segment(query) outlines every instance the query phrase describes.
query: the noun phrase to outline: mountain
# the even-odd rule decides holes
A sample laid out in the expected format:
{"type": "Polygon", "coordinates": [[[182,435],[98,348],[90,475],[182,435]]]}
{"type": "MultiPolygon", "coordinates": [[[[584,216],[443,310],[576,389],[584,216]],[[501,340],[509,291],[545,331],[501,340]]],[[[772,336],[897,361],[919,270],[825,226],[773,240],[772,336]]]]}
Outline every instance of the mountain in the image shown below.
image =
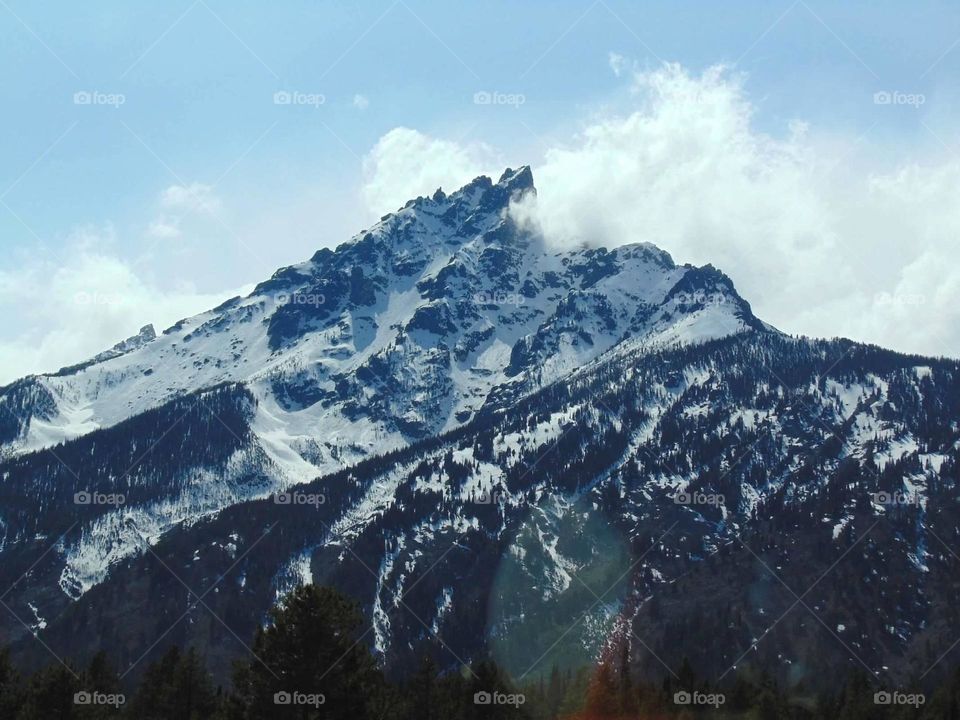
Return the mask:
{"type": "Polygon", "coordinates": [[[279,270],[246,298],[235,298],[210,311],[179,322],[156,337],[152,326],[87,362],[47,375],[31,376],[0,390],[0,406],[5,410],[0,441],[7,457],[31,452],[108,427],[183,395],[227,382],[242,382],[258,398],[257,435],[287,482],[297,482],[364,456],[372,445],[393,447],[464,423],[486,402],[493,388],[512,387],[515,395],[545,384],[629,337],[650,342],[725,335],[758,323],[727,278],[712,268],[677,267],[669,255],[646,243],[611,250],[587,249],[551,253],[534,235],[518,227],[507,211],[510,202],[534,191],[529,168],[506,172],[497,184],[482,176],[449,197],[439,190],[432,198],[419,198],[334,250],[322,249],[307,262],[279,270]]]}
{"type": "Polygon", "coordinates": [[[164,643],[200,644],[222,676],[279,595],[303,580],[335,585],[360,601],[370,625],[365,637],[390,671],[402,674],[426,646],[443,668],[490,653],[516,677],[532,677],[612,653],[650,676],[673,672],[687,659],[705,677],[764,671],[798,687],[828,687],[842,664],[898,679],[921,675],[953,647],[955,566],[960,530],[956,508],[960,405],[960,363],[906,355],[848,341],[790,338],[759,320],[720,270],[679,265],[649,243],[556,252],[511,216],[510,204],[535,191],[528,167],[412,202],[341,246],[278,272],[248,295],[154,334],[151,329],[82,365],[18,381],[0,391],[4,460],[0,465],[0,578],[9,612],[0,625],[26,663],[50,660],[32,633],[61,656],[85,657],[104,646],[132,673],[164,643]]]}
{"type": "Polygon", "coordinates": [[[485,408],[497,407],[532,391],[625,342],[653,344],[721,335],[760,325],[727,278],[714,269],[677,266],[667,254],[649,245],[553,252],[512,220],[508,203],[534,190],[529,168],[506,172],[497,184],[482,176],[454,194],[419,198],[333,251],[324,248],[306,263],[281,269],[246,298],[235,298],[210,311],[179,322],[157,337],[152,326],[89,361],[52,374],[29,377],[0,390],[0,443],[13,469],[35,461],[45,465],[21,485],[9,481],[1,491],[13,508],[27,501],[23,516],[4,518],[5,544],[20,545],[38,533],[54,538],[66,525],[47,526],[45,517],[62,509],[46,489],[53,484],[70,501],[74,492],[121,492],[127,501],[122,508],[87,509],[66,550],[61,587],[74,599],[104,577],[111,563],[138,550],[125,528],[133,521],[141,532],[153,539],[178,523],[333,472],[364,457],[457,427],[485,408]],[[194,428],[178,416],[193,401],[203,411],[212,388],[229,385],[238,403],[243,397],[243,442],[232,441],[189,463],[151,468],[161,452],[152,444],[163,437],[166,443],[194,428]],[[101,449],[104,439],[136,435],[156,417],[153,434],[133,438],[133,450],[101,449]],[[62,463],[56,457],[83,447],[83,458],[62,463]],[[52,505],[33,505],[39,493],[52,505]]]}

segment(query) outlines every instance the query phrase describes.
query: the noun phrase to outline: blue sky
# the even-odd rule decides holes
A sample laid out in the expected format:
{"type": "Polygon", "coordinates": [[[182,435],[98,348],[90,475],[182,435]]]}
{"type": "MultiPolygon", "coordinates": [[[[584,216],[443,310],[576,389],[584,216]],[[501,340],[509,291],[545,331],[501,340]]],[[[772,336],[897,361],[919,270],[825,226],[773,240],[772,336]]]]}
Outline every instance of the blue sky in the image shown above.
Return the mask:
{"type": "MultiPolygon", "coordinates": [[[[750,135],[788,142],[800,121],[816,138],[802,148],[828,157],[848,152],[864,184],[877,172],[893,178],[915,164],[932,178],[946,172],[960,141],[957,136],[960,6],[948,3],[700,2],[522,2],[444,3],[407,0],[353,4],[318,2],[255,3],[190,0],[152,5],[114,2],[90,4],[4,0],[0,4],[0,63],[6,112],[0,116],[0,244],[0,300],[14,309],[0,334],[0,381],[30,369],[47,370],[135,332],[141,321],[170,322],[172,312],[201,310],[206,302],[268,276],[276,267],[308,257],[317,247],[341,242],[387,210],[386,201],[429,190],[403,178],[455,180],[474,165],[497,172],[504,165],[549,165],[550,152],[577,142],[584,129],[627,117],[648,102],[635,79],[675,62],[693,79],[720,63],[749,109],[750,135]],[[402,172],[383,179],[383,139],[398,127],[451,144],[433,147],[437,173],[402,172]],[[68,313],[35,306],[57,292],[42,284],[51,280],[105,299],[68,313]],[[478,91],[522,98],[522,103],[477,105],[478,91]],[[877,105],[877,91],[923,98],[877,105]],[[455,147],[467,158],[452,171],[441,160],[455,147]],[[277,105],[274,93],[286,91],[301,100],[277,105]],[[130,302],[110,300],[110,281],[130,302]],[[83,276],[98,279],[85,289],[83,276]]],[[[820,320],[837,312],[829,306],[809,317],[776,316],[797,332],[845,331],[820,320]]],[[[898,345],[894,317],[848,332],[898,345]]],[[[754,276],[722,245],[717,262],[741,284],[754,276]]],[[[915,230],[919,235],[937,235],[937,252],[950,253],[953,224],[915,230]]],[[[670,249],[680,260],[709,261],[710,252],[679,241],[670,249]]],[[[957,353],[952,341],[903,339],[925,351],[957,353]]],[[[841,218],[825,232],[857,234],[855,217],[841,218]]],[[[955,285],[951,276],[940,284],[948,297],[955,285]]],[[[903,283],[891,275],[890,293],[903,283]]]]}

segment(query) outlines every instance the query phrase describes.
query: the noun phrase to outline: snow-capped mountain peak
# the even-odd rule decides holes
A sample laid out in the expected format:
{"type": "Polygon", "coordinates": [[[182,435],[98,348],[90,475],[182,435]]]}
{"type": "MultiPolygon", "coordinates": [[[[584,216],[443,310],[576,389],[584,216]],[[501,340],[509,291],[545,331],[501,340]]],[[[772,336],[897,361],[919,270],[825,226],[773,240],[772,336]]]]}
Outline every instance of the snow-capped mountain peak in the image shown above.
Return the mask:
{"type": "MultiPolygon", "coordinates": [[[[0,442],[6,457],[23,457],[61,442],[96,441],[98,431],[124,433],[148,414],[166,418],[172,407],[206,407],[208,394],[227,387],[247,436],[220,465],[204,465],[151,494],[137,508],[110,509],[84,527],[83,540],[70,550],[62,586],[80,594],[100,580],[109,565],[138,550],[127,529],[134,520],[144,536],[156,538],[174,524],[217,512],[235,502],[310,481],[358,461],[458,427],[480,415],[508,405],[608,354],[699,342],[743,331],[765,331],[724,275],[711,267],[678,266],[667,253],[643,242],[616,248],[553,249],[510,215],[510,204],[535,190],[529,167],[506,171],[497,182],[481,176],[455,192],[417,198],[335,249],[321,249],[307,262],[280,269],[247,296],[234,298],[211,310],[180,321],[156,336],[151,326],[87,362],[47,375],[31,376],[0,390],[0,442]]],[[[142,485],[140,465],[132,459],[119,481],[142,485]]],[[[153,452],[148,442],[139,455],[153,452]]]]}
{"type": "MultiPolygon", "coordinates": [[[[271,425],[310,446],[307,463],[321,472],[341,466],[346,456],[360,457],[364,444],[390,447],[462,422],[482,407],[491,393],[505,382],[528,391],[599,355],[625,339],[691,342],[759,326],[724,275],[710,268],[676,267],[669,255],[647,244],[557,252],[512,220],[509,203],[534,190],[531,168],[507,169],[496,183],[482,175],[454,193],[417,198],[334,250],[321,249],[307,262],[281,269],[249,295],[179,322],[156,337],[151,326],[89,361],[53,374],[29,377],[0,391],[0,401],[19,421],[2,436],[7,454],[31,451],[110,425],[181,395],[225,382],[247,382],[271,416],[271,425]]],[[[309,467],[295,461],[299,475],[309,467]]]]}

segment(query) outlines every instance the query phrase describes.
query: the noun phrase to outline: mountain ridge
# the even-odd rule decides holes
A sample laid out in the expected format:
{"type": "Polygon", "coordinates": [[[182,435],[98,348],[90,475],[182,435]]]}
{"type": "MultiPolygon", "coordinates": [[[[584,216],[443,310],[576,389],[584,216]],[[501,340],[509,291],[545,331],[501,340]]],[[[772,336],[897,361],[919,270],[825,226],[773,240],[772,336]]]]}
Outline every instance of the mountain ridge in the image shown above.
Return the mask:
{"type": "MultiPolygon", "coordinates": [[[[306,262],[282,268],[245,298],[233,298],[211,310],[179,321],[158,335],[150,328],[87,361],[51,373],[29,376],[0,389],[0,401],[8,426],[0,436],[1,451],[8,455],[47,447],[109,425],[176,396],[221,382],[263,382],[263,375],[274,372],[281,385],[290,370],[292,395],[329,400],[344,389],[345,372],[358,371],[365,348],[376,340],[381,355],[360,370],[376,380],[389,353],[387,346],[401,334],[438,332],[440,342],[452,342],[452,356],[461,363],[508,324],[517,326],[517,332],[503,332],[512,354],[508,364],[490,355],[475,373],[506,370],[501,382],[520,376],[530,364],[561,352],[560,342],[575,336],[570,327],[586,313],[608,314],[595,329],[642,335],[644,327],[609,322],[610,302],[603,292],[591,292],[618,273],[661,268],[683,276],[669,255],[649,244],[626,245],[611,251],[594,248],[550,253],[538,237],[517,227],[508,214],[509,203],[534,189],[530,168],[506,171],[497,183],[481,176],[454,193],[418,198],[334,250],[322,249],[306,262]],[[323,378],[297,373],[297,364],[330,369],[323,378]],[[321,332],[331,337],[317,352],[303,346],[321,332]],[[226,329],[230,346],[202,341],[226,329]],[[407,293],[392,309],[385,301],[386,294],[398,294],[400,288],[407,293]],[[456,302],[443,296],[452,282],[462,287],[456,302]],[[403,319],[406,324],[391,336],[381,326],[403,319]],[[266,338],[254,330],[241,327],[266,321],[266,338]],[[403,302],[415,309],[406,318],[403,302]],[[30,393],[39,413],[30,412],[30,393]],[[537,327],[553,321],[557,329],[537,327]],[[449,254],[432,258],[443,247],[449,254]]],[[[360,428],[402,443],[405,435],[435,431],[413,413],[403,429],[360,428]]],[[[723,275],[725,281],[714,297],[735,302],[745,326],[758,327],[749,308],[723,275]]],[[[588,348],[594,339],[581,332],[580,356],[593,356],[609,348],[609,338],[596,350],[588,348]]],[[[493,384],[468,381],[458,395],[490,392],[493,384]]],[[[688,300],[695,301],[708,290],[692,286],[695,270],[687,266],[688,300]]],[[[453,413],[460,423],[482,403],[461,402],[453,413]]],[[[452,362],[446,354],[424,355],[425,364],[452,362]]],[[[355,387],[340,400],[356,405],[359,388],[355,387]]],[[[669,301],[684,292],[678,286],[669,297],[639,299],[669,301]]],[[[679,313],[696,314],[696,308],[680,308],[679,313]]]]}
{"type": "MultiPolygon", "coordinates": [[[[898,641],[882,644],[865,617],[856,633],[863,654],[905,676],[941,645],[928,629],[948,625],[949,567],[929,544],[934,526],[950,538],[960,532],[953,520],[929,519],[926,507],[947,507],[960,463],[960,366],[957,361],[905,355],[850,341],[790,338],[757,318],[726,275],[712,266],[677,265],[668,253],[648,243],[555,250],[510,215],[510,203],[535,189],[529,167],[473,181],[454,193],[417,198],[349,241],[275,273],[250,293],[154,333],[152,328],[64,375],[29,376],[0,389],[0,558],[0,580],[14,584],[7,602],[35,624],[2,626],[24,657],[39,654],[30,631],[67,655],[87,655],[91,636],[106,639],[132,668],[203,589],[221,627],[194,605],[186,615],[206,628],[206,648],[222,671],[237,636],[247,637],[286,588],[311,580],[335,585],[360,601],[381,662],[401,673],[431,636],[469,660],[493,651],[517,674],[570,622],[569,608],[589,608],[590,631],[573,633],[574,646],[559,639],[553,661],[561,665],[623,650],[647,674],[657,671],[630,634],[657,637],[656,655],[680,663],[662,630],[712,617],[719,623],[694,656],[700,666],[719,675],[782,604],[751,555],[733,544],[742,537],[758,558],[795,546],[804,578],[844,555],[873,520],[890,520],[893,547],[886,556],[905,580],[848,601],[885,608],[875,622],[900,618],[898,641]],[[892,509],[871,499],[876,492],[901,493],[912,504],[892,509]],[[913,609],[898,616],[887,608],[884,592],[913,609]],[[612,593],[596,610],[586,587],[612,593]],[[681,585],[700,594],[680,602],[671,593],[681,585]]],[[[843,656],[802,627],[775,639],[781,656],[843,661],[843,656]]],[[[821,612],[853,633],[858,624],[839,621],[844,590],[825,581],[821,612]]],[[[857,558],[860,578],[882,573],[882,555],[857,558]]],[[[783,666],[805,684],[816,685],[815,672],[783,666]]]]}

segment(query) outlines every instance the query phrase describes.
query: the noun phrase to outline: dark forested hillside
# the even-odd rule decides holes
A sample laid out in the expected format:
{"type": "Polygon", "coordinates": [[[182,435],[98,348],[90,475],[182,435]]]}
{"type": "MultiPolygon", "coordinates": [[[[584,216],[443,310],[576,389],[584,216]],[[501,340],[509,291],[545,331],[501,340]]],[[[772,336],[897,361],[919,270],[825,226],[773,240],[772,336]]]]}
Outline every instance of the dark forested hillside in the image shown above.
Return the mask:
{"type": "MultiPolygon", "coordinates": [[[[960,628],[953,603],[960,521],[956,512],[960,367],[952,361],[907,356],[844,341],[816,341],[752,332],[695,346],[616,354],[503,409],[481,414],[468,425],[295,488],[297,496],[244,502],[166,534],[155,546],[117,563],[107,578],[46,623],[42,639],[63,656],[88,658],[100,644],[115,649],[118,665],[138,675],[155,639],[200,646],[219,682],[227,681],[229,663],[281,594],[303,580],[334,586],[361,602],[364,645],[370,647],[391,678],[404,679],[425,652],[442,671],[489,656],[518,683],[534,682],[602,659],[626,659],[632,675],[652,682],[687,665],[708,683],[769,677],[793,693],[835,691],[849,672],[861,671],[876,685],[942,681],[960,628]]],[[[15,653],[43,663],[45,650],[28,636],[15,645],[15,653]]]]}

